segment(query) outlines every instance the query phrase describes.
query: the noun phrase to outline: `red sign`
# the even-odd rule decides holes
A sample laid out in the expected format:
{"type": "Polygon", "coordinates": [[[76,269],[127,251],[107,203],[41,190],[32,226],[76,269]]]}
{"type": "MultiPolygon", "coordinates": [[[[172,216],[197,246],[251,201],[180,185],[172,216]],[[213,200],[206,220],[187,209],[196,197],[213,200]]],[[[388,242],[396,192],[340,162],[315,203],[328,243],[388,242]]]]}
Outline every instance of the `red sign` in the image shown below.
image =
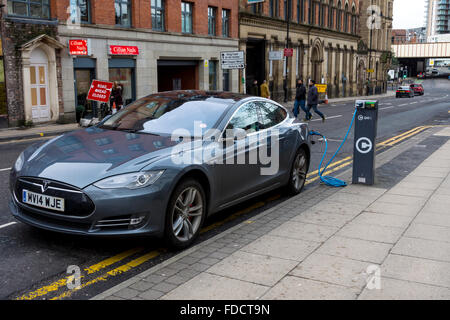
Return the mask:
{"type": "Polygon", "coordinates": [[[293,55],[293,48],[285,48],[284,51],[284,56],[287,57],[292,57],[293,55]]]}
{"type": "Polygon", "coordinates": [[[103,102],[109,102],[110,95],[112,90],[113,84],[112,82],[101,81],[97,80],[93,80],[87,97],[88,100],[91,100],[103,102]]]}
{"type": "Polygon", "coordinates": [[[139,48],[136,46],[122,46],[110,45],[109,48],[109,53],[112,55],[139,55],[139,48]]]}
{"type": "Polygon", "coordinates": [[[75,39],[73,40],[69,40],[69,45],[70,55],[88,55],[88,44],[87,40],[79,39],[75,39]]]}

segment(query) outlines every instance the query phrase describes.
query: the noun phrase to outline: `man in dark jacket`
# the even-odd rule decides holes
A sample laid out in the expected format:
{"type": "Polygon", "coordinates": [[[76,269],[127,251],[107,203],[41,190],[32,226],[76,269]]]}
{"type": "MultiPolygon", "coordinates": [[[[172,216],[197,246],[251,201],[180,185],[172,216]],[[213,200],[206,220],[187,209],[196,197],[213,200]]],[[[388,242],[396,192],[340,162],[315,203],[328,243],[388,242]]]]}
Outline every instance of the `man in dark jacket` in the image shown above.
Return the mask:
{"type": "Polygon", "coordinates": [[[299,105],[301,108],[305,113],[305,119],[309,119],[308,113],[305,106],[306,104],[306,89],[301,79],[297,79],[296,89],[296,93],[294,105],[293,113],[296,119],[299,113],[299,105]]]}
{"type": "Polygon", "coordinates": [[[251,85],[249,94],[253,96],[259,96],[259,92],[258,81],[256,80],[254,80],[252,86],[251,85]]]}
{"type": "Polygon", "coordinates": [[[313,108],[314,112],[319,115],[322,119],[323,123],[325,121],[325,117],[323,113],[318,110],[317,106],[319,102],[318,96],[319,98],[319,96],[317,88],[315,85],[315,81],[311,79],[309,83],[308,97],[307,102],[308,106],[307,107],[307,118],[308,116],[310,117],[305,120],[310,120],[312,116],[309,109],[313,108]]]}

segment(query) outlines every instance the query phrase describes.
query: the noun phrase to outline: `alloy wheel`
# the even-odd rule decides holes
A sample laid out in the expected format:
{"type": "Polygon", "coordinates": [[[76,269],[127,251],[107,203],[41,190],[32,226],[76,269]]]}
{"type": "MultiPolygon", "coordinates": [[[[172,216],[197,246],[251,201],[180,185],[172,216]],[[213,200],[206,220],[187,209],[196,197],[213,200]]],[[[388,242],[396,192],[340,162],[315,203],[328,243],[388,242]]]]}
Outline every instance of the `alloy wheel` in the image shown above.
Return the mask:
{"type": "Polygon", "coordinates": [[[173,235],[181,242],[186,242],[192,239],[200,227],[203,214],[203,200],[201,192],[196,187],[191,186],[182,190],[177,198],[173,207],[171,218],[173,235]]]}

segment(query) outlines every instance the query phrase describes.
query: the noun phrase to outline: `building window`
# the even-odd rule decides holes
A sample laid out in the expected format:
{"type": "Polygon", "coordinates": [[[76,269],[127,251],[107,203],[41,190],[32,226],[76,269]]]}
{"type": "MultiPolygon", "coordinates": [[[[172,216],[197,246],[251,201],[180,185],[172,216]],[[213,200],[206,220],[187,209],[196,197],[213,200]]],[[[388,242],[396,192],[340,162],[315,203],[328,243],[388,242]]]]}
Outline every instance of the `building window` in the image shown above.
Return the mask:
{"type": "Polygon", "coordinates": [[[337,11],[337,16],[336,23],[337,21],[336,29],[339,31],[343,30],[342,29],[342,23],[341,25],[342,19],[342,8],[341,1],[338,2],[337,11]]]}
{"type": "Polygon", "coordinates": [[[193,33],[192,19],[193,15],[193,6],[191,3],[185,2],[181,2],[181,6],[182,22],[181,20],[182,26],[182,32],[185,33],[193,33]]]}
{"type": "Polygon", "coordinates": [[[216,8],[212,7],[208,7],[208,35],[213,36],[217,35],[216,34],[216,8]]]}
{"type": "Polygon", "coordinates": [[[297,19],[298,23],[303,23],[304,21],[304,0],[297,0],[297,19]]]}
{"type": "Polygon", "coordinates": [[[290,20],[292,17],[292,0],[284,0],[284,19],[287,20],[288,20],[288,15],[290,20]]]}
{"type": "Polygon", "coordinates": [[[131,27],[131,0],[115,0],[115,21],[116,25],[127,27],[131,27]]]}
{"type": "Polygon", "coordinates": [[[335,9],[333,7],[334,4],[331,0],[330,2],[328,16],[328,27],[332,29],[334,24],[334,11],[335,9]]]}
{"type": "Polygon", "coordinates": [[[49,0],[8,0],[8,14],[10,15],[37,18],[50,19],[50,5],[49,0]]]}
{"type": "Polygon", "coordinates": [[[71,10],[71,20],[73,24],[78,23],[91,23],[91,15],[90,0],[70,0],[71,10]]]}
{"type": "Polygon", "coordinates": [[[230,10],[224,9],[222,11],[222,36],[225,37],[229,37],[230,35],[230,10]]]}
{"type": "Polygon", "coordinates": [[[348,9],[348,4],[345,5],[345,10],[343,15],[344,17],[344,31],[347,32],[348,32],[348,16],[349,18],[348,9]]]}
{"type": "Polygon", "coordinates": [[[152,0],[151,3],[152,28],[154,30],[160,31],[164,31],[165,29],[164,14],[165,16],[165,5],[164,0],[152,0]]]}

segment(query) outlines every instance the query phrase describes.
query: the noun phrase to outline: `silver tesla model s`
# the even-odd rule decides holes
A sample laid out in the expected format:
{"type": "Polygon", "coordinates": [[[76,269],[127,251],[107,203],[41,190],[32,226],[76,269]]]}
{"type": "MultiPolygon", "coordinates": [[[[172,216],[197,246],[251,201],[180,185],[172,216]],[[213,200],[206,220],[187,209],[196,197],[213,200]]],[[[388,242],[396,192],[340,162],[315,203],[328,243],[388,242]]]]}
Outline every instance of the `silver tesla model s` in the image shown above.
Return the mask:
{"type": "Polygon", "coordinates": [[[305,182],[310,160],[310,140],[307,124],[295,122],[283,106],[271,100],[225,92],[187,91],[173,91],[149,95],[134,102],[95,126],[65,134],[29,147],[18,157],[10,176],[11,201],[10,208],[13,215],[22,222],[40,228],[72,234],[104,236],[123,235],[148,235],[164,237],[170,246],[180,248],[188,246],[195,240],[206,217],[221,210],[276,188],[284,187],[286,191],[295,194],[301,191],[305,182]]]}

